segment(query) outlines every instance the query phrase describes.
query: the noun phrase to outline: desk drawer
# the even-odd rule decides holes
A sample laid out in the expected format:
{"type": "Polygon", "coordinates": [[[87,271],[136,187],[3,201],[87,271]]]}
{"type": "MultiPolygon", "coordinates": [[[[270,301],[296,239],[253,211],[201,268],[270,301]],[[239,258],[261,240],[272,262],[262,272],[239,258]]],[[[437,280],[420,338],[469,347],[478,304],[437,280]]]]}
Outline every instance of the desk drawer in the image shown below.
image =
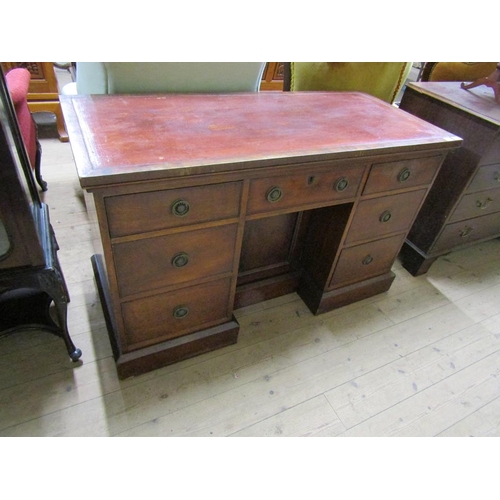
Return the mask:
{"type": "Polygon", "coordinates": [[[356,165],[341,168],[337,167],[329,171],[316,171],[312,169],[306,173],[293,175],[271,177],[251,181],[247,213],[251,214],[267,212],[317,203],[353,198],[356,196],[366,165],[356,165]]]}
{"type": "Polygon", "coordinates": [[[353,282],[357,282],[386,273],[390,270],[397,255],[404,241],[405,234],[402,234],[365,244],[360,245],[342,250],[342,251],[329,287],[335,287],[353,282]]]}
{"type": "Polygon", "coordinates": [[[157,191],[108,197],[105,200],[109,229],[111,237],[116,237],[135,234],[216,220],[238,217],[240,210],[241,182],[227,183],[178,189],[157,191]]]}
{"type": "Polygon", "coordinates": [[[237,224],[218,227],[138,240],[114,245],[114,257],[120,295],[124,297],[132,294],[177,284],[203,277],[213,276],[232,271],[237,230],[237,224]]]}
{"type": "Polygon", "coordinates": [[[500,210],[500,188],[486,191],[482,191],[466,195],[462,199],[454,211],[449,222],[454,222],[481,216],[489,214],[500,210]]]}
{"type": "Polygon", "coordinates": [[[489,165],[479,168],[472,180],[467,190],[469,192],[492,188],[495,187],[500,186],[500,164],[492,164],[494,165],[489,165]]]}
{"type": "Polygon", "coordinates": [[[497,237],[500,233],[500,211],[492,214],[446,225],[441,235],[431,249],[432,254],[454,249],[452,248],[483,239],[497,237]]]}
{"type": "Polygon", "coordinates": [[[398,161],[375,164],[372,167],[366,184],[362,194],[365,195],[379,193],[394,190],[405,189],[418,186],[424,186],[430,184],[443,159],[442,155],[429,157],[398,161]]]}
{"type": "Polygon", "coordinates": [[[405,230],[409,228],[416,214],[427,191],[426,189],[416,191],[366,200],[361,201],[358,206],[346,239],[346,244],[378,237],[388,234],[405,230]]]}
{"type": "Polygon", "coordinates": [[[192,287],[183,288],[176,291],[129,302],[122,303],[122,313],[124,321],[126,346],[131,350],[162,341],[178,337],[200,329],[222,323],[229,319],[230,279],[224,279],[192,287]]]}

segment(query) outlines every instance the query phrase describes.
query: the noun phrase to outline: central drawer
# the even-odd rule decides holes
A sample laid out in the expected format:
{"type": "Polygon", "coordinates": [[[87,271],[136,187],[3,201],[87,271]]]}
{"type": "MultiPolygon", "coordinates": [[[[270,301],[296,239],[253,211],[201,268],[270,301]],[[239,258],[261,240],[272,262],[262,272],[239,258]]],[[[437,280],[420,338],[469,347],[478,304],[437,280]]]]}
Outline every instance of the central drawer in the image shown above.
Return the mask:
{"type": "Polygon", "coordinates": [[[240,212],[241,182],[227,183],[176,189],[156,191],[108,197],[105,200],[110,236],[113,238],[205,222],[238,217],[240,212]]]}
{"type": "Polygon", "coordinates": [[[329,170],[312,170],[299,174],[270,177],[251,181],[247,211],[248,214],[253,214],[269,212],[311,204],[326,203],[332,201],[354,198],[357,194],[366,165],[357,165],[342,167],[340,174],[338,167],[333,167],[329,170]]]}
{"type": "Polygon", "coordinates": [[[113,250],[120,294],[123,297],[137,293],[174,285],[201,278],[213,276],[232,271],[233,260],[238,224],[231,224],[222,226],[150,238],[146,238],[114,245],[113,250]]]}

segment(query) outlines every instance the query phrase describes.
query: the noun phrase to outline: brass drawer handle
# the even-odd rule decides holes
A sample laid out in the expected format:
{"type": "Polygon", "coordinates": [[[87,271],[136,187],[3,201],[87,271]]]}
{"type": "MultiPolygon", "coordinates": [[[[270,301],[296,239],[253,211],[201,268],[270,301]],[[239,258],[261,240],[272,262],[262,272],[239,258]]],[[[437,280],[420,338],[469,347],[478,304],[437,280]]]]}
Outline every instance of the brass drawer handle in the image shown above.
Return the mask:
{"type": "Polygon", "coordinates": [[[281,188],[277,187],[272,187],[268,192],[266,196],[268,202],[273,203],[277,202],[282,198],[283,194],[281,188]]]}
{"type": "Polygon", "coordinates": [[[189,261],[189,257],[187,253],[183,252],[182,252],[175,254],[171,261],[172,266],[176,268],[181,268],[187,265],[189,261]]]}
{"type": "Polygon", "coordinates": [[[411,172],[408,168],[404,168],[398,175],[398,181],[401,182],[405,182],[410,177],[411,173],[411,172]]]}
{"type": "Polygon", "coordinates": [[[348,187],[349,183],[348,179],[346,177],[342,177],[338,179],[335,184],[335,188],[337,192],[341,192],[345,190],[348,187]]]}
{"type": "Polygon", "coordinates": [[[178,306],[174,308],[173,313],[173,317],[177,319],[181,319],[185,318],[188,314],[189,312],[189,308],[186,306],[181,305],[183,306],[178,306]]]}
{"type": "Polygon", "coordinates": [[[484,201],[482,202],[479,200],[476,201],[476,206],[481,209],[484,209],[488,207],[493,201],[494,200],[489,197],[484,201]]]}
{"type": "Polygon", "coordinates": [[[190,207],[189,202],[183,199],[179,199],[181,200],[176,200],[172,205],[171,207],[171,211],[174,216],[181,217],[185,216],[190,211],[190,207]]]}
{"type": "Polygon", "coordinates": [[[368,255],[363,259],[362,264],[364,265],[368,265],[372,263],[373,261],[373,257],[370,255],[368,255]]]}
{"type": "Polygon", "coordinates": [[[392,216],[391,212],[387,210],[388,211],[385,211],[380,215],[379,220],[382,223],[387,223],[392,217],[392,216]]]}
{"type": "Polygon", "coordinates": [[[464,238],[468,236],[473,232],[473,228],[469,226],[466,226],[464,229],[460,230],[459,235],[460,233],[460,237],[464,238]]]}

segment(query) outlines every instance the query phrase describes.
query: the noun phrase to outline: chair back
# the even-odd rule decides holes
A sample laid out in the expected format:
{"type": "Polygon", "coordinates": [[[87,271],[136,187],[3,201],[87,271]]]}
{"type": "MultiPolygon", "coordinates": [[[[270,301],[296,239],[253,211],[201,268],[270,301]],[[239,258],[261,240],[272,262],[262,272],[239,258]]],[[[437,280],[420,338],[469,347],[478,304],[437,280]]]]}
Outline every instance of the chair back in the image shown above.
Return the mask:
{"type": "Polygon", "coordinates": [[[285,90],[298,91],[354,91],[367,93],[392,104],[404,84],[411,69],[411,62],[292,62],[285,64],[285,90]]]}
{"type": "Polygon", "coordinates": [[[451,81],[470,82],[489,75],[494,72],[498,63],[496,62],[426,62],[422,72],[422,81],[451,81]]]}
{"type": "Polygon", "coordinates": [[[11,96],[20,130],[32,169],[35,169],[36,164],[37,146],[37,136],[36,125],[29,109],[27,99],[31,76],[30,72],[24,68],[15,68],[6,73],[5,78],[8,89],[11,96]]]}
{"type": "Polygon", "coordinates": [[[261,62],[107,62],[103,63],[88,62],[76,64],[76,93],[81,94],[151,93],[237,92],[255,92],[259,90],[265,63],[261,62]]]}

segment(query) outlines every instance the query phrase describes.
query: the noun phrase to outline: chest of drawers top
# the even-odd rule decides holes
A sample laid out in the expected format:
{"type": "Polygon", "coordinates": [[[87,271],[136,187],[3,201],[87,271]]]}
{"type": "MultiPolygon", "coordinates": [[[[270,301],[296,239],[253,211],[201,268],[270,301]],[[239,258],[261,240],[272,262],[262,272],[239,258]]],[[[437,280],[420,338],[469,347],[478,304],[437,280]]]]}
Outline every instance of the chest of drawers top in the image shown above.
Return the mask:
{"type": "Polygon", "coordinates": [[[465,112],[470,115],[485,121],[497,127],[500,127],[500,105],[495,102],[493,89],[483,86],[468,90],[460,88],[461,82],[411,82],[407,86],[414,91],[433,100],[438,101],[451,107],[465,112]]]}
{"type": "Polygon", "coordinates": [[[296,92],[277,93],[195,94],[62,96],[61,100],[81,185],[89,189],[127,182],[175,178],[194,175],[242,171],[258,168],[346,158],[358,158],[409,150],[413,151],[454,148],[461,142],[458,137],[368,95],[354,92],[296,92]]]}

